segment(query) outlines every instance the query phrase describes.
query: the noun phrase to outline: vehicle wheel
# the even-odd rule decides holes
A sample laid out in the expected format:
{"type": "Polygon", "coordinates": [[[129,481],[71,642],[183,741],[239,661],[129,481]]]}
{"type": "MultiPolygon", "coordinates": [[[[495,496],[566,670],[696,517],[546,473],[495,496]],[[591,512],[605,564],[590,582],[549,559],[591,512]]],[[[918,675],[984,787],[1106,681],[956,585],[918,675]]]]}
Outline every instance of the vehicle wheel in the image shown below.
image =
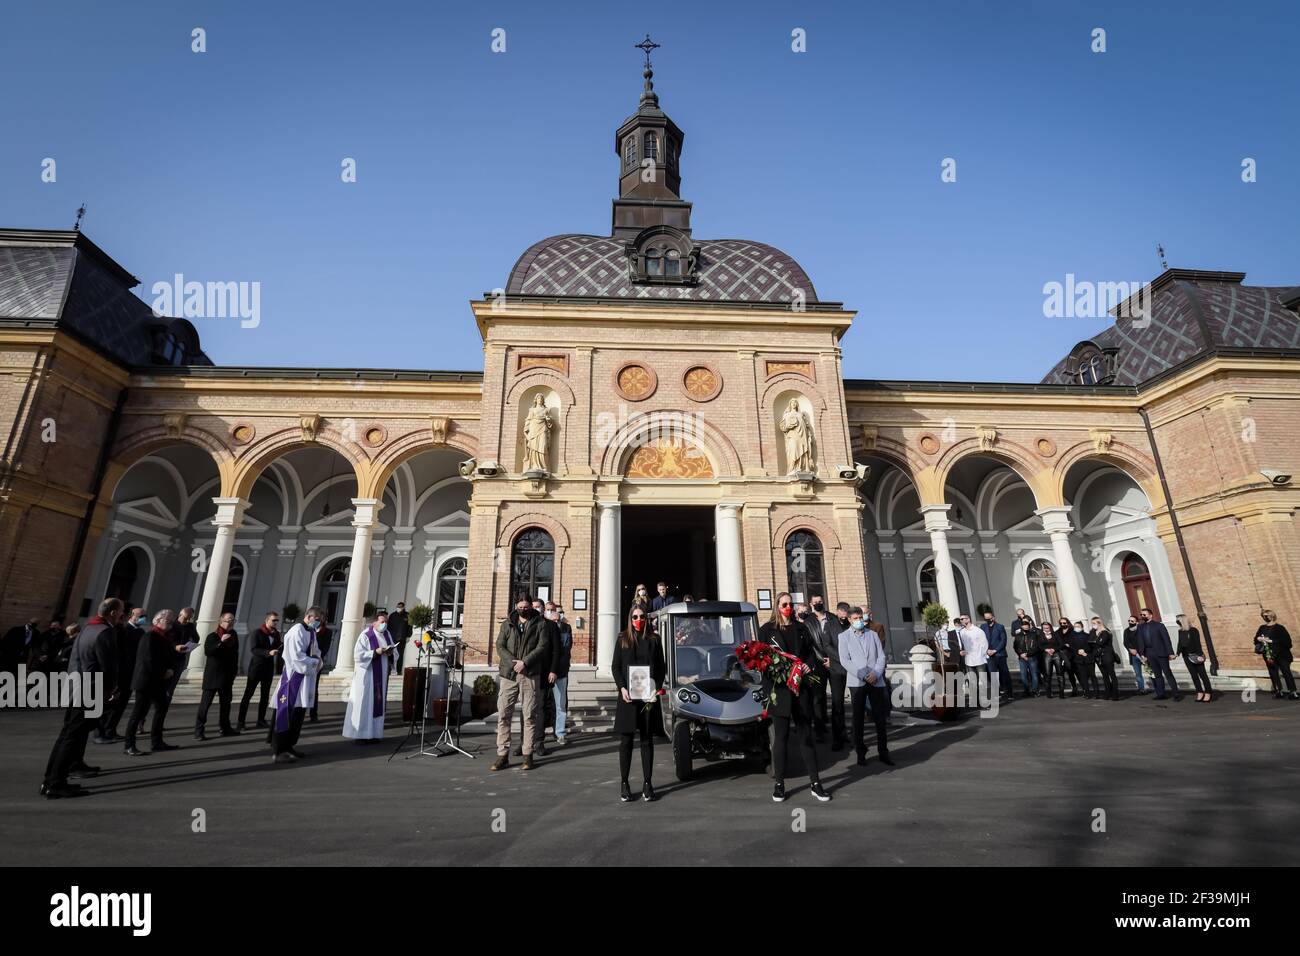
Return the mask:
{"type": "Polygon", "coordinates": [[[680,721],[674,725],[672,739],[674,766],[677,779],[682,782],[688,782],[692,777],[692,765],[690,727],[688,722],[680,721]]]}

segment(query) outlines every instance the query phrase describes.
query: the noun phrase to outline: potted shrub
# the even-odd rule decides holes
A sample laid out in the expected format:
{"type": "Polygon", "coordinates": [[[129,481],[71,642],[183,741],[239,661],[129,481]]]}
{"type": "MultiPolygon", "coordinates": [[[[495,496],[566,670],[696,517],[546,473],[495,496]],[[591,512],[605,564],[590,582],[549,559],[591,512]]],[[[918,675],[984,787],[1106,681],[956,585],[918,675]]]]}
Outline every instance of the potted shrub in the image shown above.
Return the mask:
{"type": "Polygon", "coordinates": [[[484,673],[478,676],[473,683],[470,704],[470,711],[473,719],[483,719],[495,712],[497,708],[498,683],[491,674],[484,673]]]}
{"type": "Polygon", "coordinates": [[[993,606],[987,602],[981,602],[977,604],[976,612],[977,618],[982,618],[985,613],[993,613],[993,606]]]}

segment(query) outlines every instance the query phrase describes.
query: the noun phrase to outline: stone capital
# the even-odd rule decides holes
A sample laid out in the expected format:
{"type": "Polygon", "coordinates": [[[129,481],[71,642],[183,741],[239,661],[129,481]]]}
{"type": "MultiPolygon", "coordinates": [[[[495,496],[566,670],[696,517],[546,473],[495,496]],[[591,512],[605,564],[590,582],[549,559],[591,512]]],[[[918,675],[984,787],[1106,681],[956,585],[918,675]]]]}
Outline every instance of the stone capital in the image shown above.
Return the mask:
{"type": "Polygon", "coordinates": [[[1073,530],[1069,515],[1071,508],[1063,506],[1058,506],[1040,509],[1035,512],[1040,518],[1045,532],[1053,536],[1063,534],[1067,535],[1073,530]]]}
{"type": "Polygon", "coordinates": [[[948,520],[948,515],[951,505],[944,504],[942,505],[930,505],[924,506],[920,509],[923,516],[925,531],[930,532],[946,532],[950,530],[951,526],[948,520]]]}
{"type": "Polygon", "coordinates": [[[354,516],[351,525],[356,528],[373,528],[377,522],[377,514],[382,503],[379,499],[356,498],[351,500],[354,510],[354,516]]]}

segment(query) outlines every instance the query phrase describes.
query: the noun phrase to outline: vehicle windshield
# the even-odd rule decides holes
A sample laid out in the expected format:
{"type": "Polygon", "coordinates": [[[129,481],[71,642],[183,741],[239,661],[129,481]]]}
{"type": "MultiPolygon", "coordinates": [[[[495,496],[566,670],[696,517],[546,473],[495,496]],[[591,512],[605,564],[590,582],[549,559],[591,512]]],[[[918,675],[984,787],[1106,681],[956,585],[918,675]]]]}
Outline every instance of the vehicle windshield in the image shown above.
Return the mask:
{"type": "Polygon", "coordinates": [[[676,686],[708,679],[719,679],[735,681],[745,686],[761,684],[761,675],[741,668],[735,653],[736,645],[756,638],[755,619],[751,614],[707,615],[674,616],[670,619],[673,638],[674,672],[676,686]]]}

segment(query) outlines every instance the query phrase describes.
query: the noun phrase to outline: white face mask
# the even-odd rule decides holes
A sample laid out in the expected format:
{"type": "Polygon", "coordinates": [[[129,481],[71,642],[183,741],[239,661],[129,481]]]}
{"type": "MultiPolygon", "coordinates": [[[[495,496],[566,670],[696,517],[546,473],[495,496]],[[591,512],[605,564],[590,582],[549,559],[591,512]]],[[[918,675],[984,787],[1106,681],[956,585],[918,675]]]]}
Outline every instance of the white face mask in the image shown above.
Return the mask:
{"type": "Polygon", "coordinates": [[[380,622],[375,625],[376,632],[381,633],[385,633],[387,626],[387,622],[380,622]]]}

